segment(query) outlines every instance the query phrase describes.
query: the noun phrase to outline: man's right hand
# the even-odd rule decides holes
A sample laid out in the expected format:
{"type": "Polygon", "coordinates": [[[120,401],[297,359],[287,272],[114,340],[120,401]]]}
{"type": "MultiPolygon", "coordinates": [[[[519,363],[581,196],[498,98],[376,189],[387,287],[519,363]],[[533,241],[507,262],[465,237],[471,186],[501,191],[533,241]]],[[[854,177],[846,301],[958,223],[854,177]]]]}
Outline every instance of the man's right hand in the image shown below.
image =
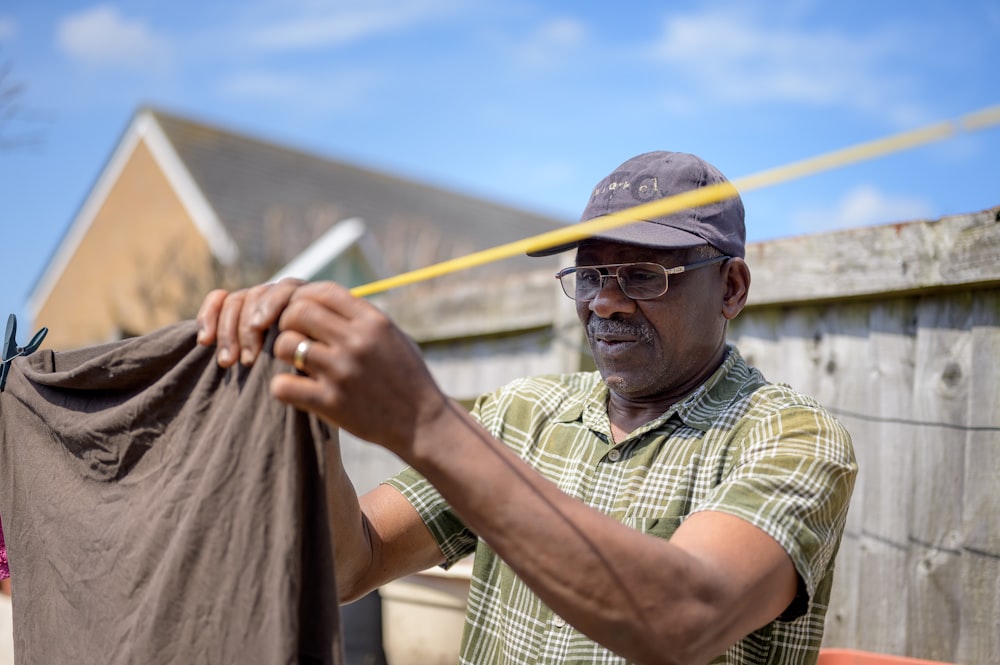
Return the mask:
{"type": "Polygon", "coordinates": [[[262,349],[265,333],[278,319],[288,304],[294,291],[305,282],[297,279],[287,278],[277,282],[260,285],[232,292],[219,289],[210,292],[205,298],[197,314],[198,331],[197,342],[205,346],[217,344],[216,360],[221,367],[230,367],[238,361],[245,366],[252,365],[262,349]]]}

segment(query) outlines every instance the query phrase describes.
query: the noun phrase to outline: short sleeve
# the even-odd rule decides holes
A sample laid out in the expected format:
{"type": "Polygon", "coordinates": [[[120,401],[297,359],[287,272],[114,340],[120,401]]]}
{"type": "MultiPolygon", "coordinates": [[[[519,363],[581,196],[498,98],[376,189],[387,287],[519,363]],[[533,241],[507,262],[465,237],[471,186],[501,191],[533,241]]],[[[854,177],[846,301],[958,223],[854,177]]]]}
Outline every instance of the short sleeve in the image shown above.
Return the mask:
{"type": "Polygon", "coordinates": [[[477,538],[454,513],[438,491],[418,472],[409,467],[384,482],[400,491],[416,510],[438,544],[447,560],[442,566],[446,569],[475,550],[477,538]]]}
{"type": "MultiPolygon", "coordinates": [[[[789,553],[810,599],[830,571],[844,527],[857,469],[849,434],[835,419],[818,405],[806,404],[791,405],[787,403],[762,413],[751,413],[736,432],[733,444],[738,450],[722,481],[697,509],[729,513],[744,519],[770,535],[789,553]]],[[[796,602],[793,614],[800,613],[802,602],[796,602]]]]}

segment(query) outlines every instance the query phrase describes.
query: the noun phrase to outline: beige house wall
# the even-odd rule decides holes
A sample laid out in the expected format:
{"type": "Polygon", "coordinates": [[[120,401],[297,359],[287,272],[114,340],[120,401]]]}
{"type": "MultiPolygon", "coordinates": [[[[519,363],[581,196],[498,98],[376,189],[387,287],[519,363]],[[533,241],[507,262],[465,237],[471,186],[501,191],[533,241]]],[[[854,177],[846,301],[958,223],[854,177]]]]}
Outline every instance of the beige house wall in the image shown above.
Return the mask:
{"type": "Polygon", "coordinates": [[[50,328],[45,345],[57,349],[83,346],[108,341],[129,334],[141,334],[180,319],[193,316],[198,302],[210,286],[211,258],[207,245],[144,142],[139,142],[52,290],[39,309],[36,325],[50,328]]]}

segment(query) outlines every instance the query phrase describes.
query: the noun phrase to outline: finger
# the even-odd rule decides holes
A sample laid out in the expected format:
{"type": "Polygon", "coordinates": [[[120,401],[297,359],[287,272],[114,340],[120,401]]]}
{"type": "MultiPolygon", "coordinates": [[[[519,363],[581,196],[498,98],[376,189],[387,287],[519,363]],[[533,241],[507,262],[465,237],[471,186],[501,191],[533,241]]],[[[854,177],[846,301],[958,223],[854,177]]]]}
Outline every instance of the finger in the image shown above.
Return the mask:
{"type": "Polygon", "coordinates": [[[216,334],[217,352],[216,357],[220,367],[230,367],[236,362],[239,352],[239,343],[237,335],[237,330],[241,313],[247,294],[246,289],[228,294],[224,301],[220,312],[217,318],[216,334]]]}
{"type": "Polygon", "coordinates": [[[198,326],[197,343],[206,346],[213,344],[216,340],[218,321],[225,299],[229,295],[227,291],[222,289],[216,289],[207,294],[200,307],[196,319],[198,326]]]}
{"type": "Polygon", "coordinates": [[[331,402],[331,394],[334,388],[308,376],[284,373],[273,376],[270,385],[272,395],[278,400],[295,408],[315,414],[333,426],[339,428],[339,424],[329,415],[329,409],[324,407],[331,402]]]}
{"type": "Polygon", "coordinates": [[[337,283],[336,282],[313,282],[302,286],[295,291],[291,299],[292,304],[298,301],[308,301],[316,303],[344,318],[351,319],[372,306],[366,301],[352,295],[349,289],[337,283]]]}
{"type": "Polygon", "coordinates": [[[235,334],[240,363],[246,366],[251,366],[256,359],[263,345],[264,329],[254,325],[261,302],[272,285],[265,284],[252,287],[247,290],[245,300],[242,304],[236,324],[235,334]]]}
{"type": "Polygon", "coordinates": [[[318,369],[319,356],[315,353],[319,344],[313,339],[295,331],[283,331],[277,337],[273,346],[273,353],[276,358],[292,366],[301,373],[308,374],[310,369],[318,369]]]}
{"type": "Polygon", "coordinates": [[[272,395],[284,403],[325,417],[329,420],[329,407],[338,388],[323,378],[322,373],[325,368],[327,347],[298,333],[289,331],[281,333],[274,342],[274,353],[277,358],[295,367],[301,373],[281,373],[272,378],[271,385],[272,395]]]}
{"type": "Polygon", "coordinates": [[[329,343],[337,344],[353,334],[351,326],[367,308],[374,309],[370,304],[351,295],[347,289],[335,283],[309,283],[296,290],[279,321],[280,331],[291,330],[311,338],[329,343]]]}
{"type": "Polygon", "coordinates": [[[267,331],[276,321],[288,304],[294,291],[303,284],[303,280],[288,278],[278,282],[251,288],[241,314],[238,332],[241,355],[241,363],[248,366],[253,364],[263,347],[263,342],[267,331]]]}

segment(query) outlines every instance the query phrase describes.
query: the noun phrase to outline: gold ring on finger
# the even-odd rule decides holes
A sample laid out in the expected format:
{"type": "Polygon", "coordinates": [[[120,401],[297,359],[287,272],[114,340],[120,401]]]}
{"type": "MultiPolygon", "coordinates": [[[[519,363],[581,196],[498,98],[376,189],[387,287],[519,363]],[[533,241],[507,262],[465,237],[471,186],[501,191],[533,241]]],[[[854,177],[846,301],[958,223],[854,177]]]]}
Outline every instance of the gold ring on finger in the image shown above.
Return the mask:
{"type": "Polygon", "coordinates": [[[303,339],[296,347],[293,356],[293,365],[299,372],[305,372],[305,366],[306,358],[312,344],[311,340],[307,339],[303,339]]]}

